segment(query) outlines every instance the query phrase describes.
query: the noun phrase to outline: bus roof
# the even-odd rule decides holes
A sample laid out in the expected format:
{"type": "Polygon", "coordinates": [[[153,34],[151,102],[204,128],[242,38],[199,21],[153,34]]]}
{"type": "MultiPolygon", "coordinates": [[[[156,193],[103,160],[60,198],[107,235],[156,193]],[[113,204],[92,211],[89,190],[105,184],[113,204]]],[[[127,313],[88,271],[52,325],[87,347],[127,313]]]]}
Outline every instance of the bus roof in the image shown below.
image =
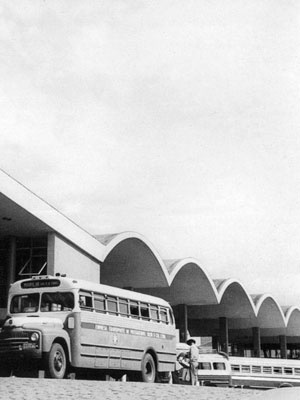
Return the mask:
{"type": "Polygon", "coordinates": [[[105,285],[88,281],[70,278],[71,277],[46,275],[44,276],[39,276],[17,281],[11,284],[10,291],[11,294],[19,293],[21,291],[40,291],[41,289],[46,290],[57,291],[58,288],[63,290],[78,289],[89,291],[126,298],[147,303],[151,303],[163,306],[170,307],[168,302],[160,298],[145,294],[130,290],[122,289],[117,287],[105,285]],[[52,280],[59,281],[59,285],[51,286],[38,286],[38,282],[48,282],[52,280]],[[26,282],[35,282],[36,286],[27,284],[26,288],[21,286],[26,282]]]}

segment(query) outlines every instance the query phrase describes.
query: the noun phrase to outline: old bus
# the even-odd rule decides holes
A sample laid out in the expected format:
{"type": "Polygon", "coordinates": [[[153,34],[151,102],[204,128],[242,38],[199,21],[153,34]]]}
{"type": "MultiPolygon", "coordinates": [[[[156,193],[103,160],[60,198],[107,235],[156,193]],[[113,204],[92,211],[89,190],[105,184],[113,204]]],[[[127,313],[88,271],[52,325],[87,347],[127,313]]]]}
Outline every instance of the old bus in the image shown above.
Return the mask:
{"type": "MultiPolygon", "coordinates": [[[[300,386],[300,360],[271,358],[233,357],[221,352],[211,351],[204,351],[200,347],[198,362],[198,377],[199,385],[240,387],[259,388],[265,389],[277,387],[300,386]]],[[[188,352],[189,348],[186,344],[181,343],[177,345],[177,357],[176,370],[173,374],[173,383],[189,384],[190,381],[188,363],[185,358],[185,354],[188,352]]]]}
{"type": "MultiPolygon", "coordinates": [[[[231,368],[227,354],[213,350],[206,351],[199,346],[198,371],[198,381],[200,386],[231,386],[231,368]]],[[[184,343],[178,343],[176,349],[177,355],[176,370],[172,373],[173,383],[186,384],[190,384],[189,365],[189,361],[186,355],[189,351],[189,346],[184,343]]]]}
{"type": "Polygon", "coordinates": [[[65,378],[67,371],[97,370],[115,377],[126,373],[137,380],[137,375],[145,382],[154,382],[158,375],[166,375],[174,370],[176,358],[176,336],[174,316],[171,308],[167,302],[159,298],[131,291],[75,279],[68,278],[63,276],[40,276],[12,283],[9,292],[7,317],[0,333],[0,362],[13,363],[21,359],[29,359],[31,364],[36,361],[40,369],[44,369],[50,378],[65,378]]]}
{"type": "Polygon", "coordinates": [[[300,386],[300,360],[272,358],[262,358],[240,357],[229,357],[229,361],[231,367],[232,385],[239,387],[268,388],[294,386],[300,386]]]}

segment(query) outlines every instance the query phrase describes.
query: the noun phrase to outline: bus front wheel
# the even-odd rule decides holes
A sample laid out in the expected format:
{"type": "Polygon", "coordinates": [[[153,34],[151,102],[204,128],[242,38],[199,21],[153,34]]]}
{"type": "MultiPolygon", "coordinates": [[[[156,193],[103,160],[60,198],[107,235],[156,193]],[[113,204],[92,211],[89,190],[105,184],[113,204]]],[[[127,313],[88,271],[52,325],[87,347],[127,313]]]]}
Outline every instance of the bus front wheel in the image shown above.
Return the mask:
{"type": "Polygon", "coordinates": [[[156,366],[153,358],[151,354],[147,353],[146,353],[142,361],[141,369],[142,381],[146,383],[153,383],[155,382],[156,374],[156,366]]]}
{"type": "Polygon", "coordinates": [[[50,377],[50,378],[59,379],[63,379],[66,373],[67,365],[67,361],[65,352],[62,346],[58,343],[54,343],[51,348],[46,360],[46,365],[47,371],[50,377]]]}

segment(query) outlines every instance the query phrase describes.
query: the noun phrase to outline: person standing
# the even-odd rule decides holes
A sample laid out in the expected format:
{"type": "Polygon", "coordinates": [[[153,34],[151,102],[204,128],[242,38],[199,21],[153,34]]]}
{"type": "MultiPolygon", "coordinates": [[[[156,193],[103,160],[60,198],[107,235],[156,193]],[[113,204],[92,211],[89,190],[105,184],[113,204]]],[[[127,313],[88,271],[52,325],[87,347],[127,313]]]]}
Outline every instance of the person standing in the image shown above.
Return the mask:
{"type": "Polygon", "coordinates": [[[196,342],[194,339],[190,338],[186,342],[190,347],[190,349],[188,355],[190,362],[190,379],[191,385],[198,385],[198,365],[199,351],[197,345],[196,347],[196,342]]]}

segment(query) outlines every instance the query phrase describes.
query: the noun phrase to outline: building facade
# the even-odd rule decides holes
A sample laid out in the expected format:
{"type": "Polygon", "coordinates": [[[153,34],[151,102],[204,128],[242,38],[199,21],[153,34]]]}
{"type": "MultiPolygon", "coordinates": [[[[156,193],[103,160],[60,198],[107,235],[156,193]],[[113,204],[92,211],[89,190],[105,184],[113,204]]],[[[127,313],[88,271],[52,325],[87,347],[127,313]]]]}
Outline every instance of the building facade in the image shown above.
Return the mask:
{"type": "Polygon", "coordinates": [[[250,295],[245,289],[242,283],[233,279],[212,279],[196,259],[190,258],[179,260],[163,260],[154,247],[146,238],[136,232],[129,232],[94,236],[87,232],[3,171],[0,170],[0,320],[4,320],[6,313],[6,305],[9,286],[14,281],[37,275],[62,273],[72,277],[134,290],[161,297],[170,302],[174,310],[180,340],[184,342],[189,335],[210,338],[213,347],[234,354],[242,355],[247,352],[257,356],[266,356],[275,352],[282,357],[298,356],[300,352],[300,310],[298,306],[281,307],[273,296],[262,294],[250,295]]]}

